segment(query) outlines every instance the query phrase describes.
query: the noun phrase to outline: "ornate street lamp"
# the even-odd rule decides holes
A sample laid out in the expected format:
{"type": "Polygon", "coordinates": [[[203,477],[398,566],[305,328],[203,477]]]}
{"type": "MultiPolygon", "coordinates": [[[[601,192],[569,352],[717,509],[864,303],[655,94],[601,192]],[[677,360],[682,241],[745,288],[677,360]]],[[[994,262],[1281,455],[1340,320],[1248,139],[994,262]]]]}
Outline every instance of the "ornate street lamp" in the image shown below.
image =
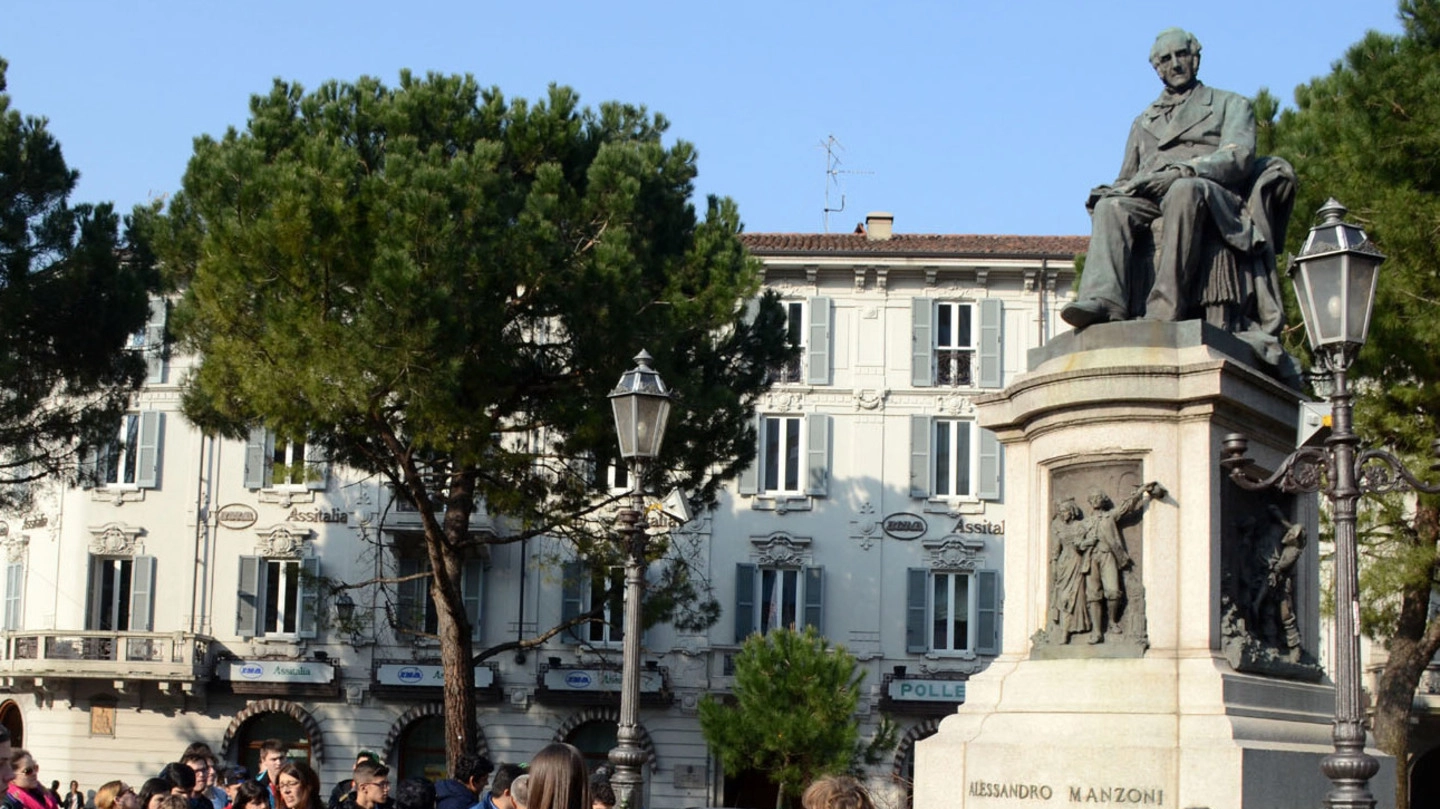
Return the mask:
{"type": "Polygon", "coordinates": [[[609,759],[616,769],[612,778],[619,809],[638,809],[638,799],[643,793],[643,768],[648,756],[640,746],[638,719],[640,660],[640,604],[644,587],[643,577],[648,536],[639,522],[643,511],[643,478],[647,464],[658,456],[669,416],[671,395],[658,373],[650,367],[651,356],[643,350],[634,358],[638,366],[623,374],[617,386],[609,395],[613,408],[621,455],[628,464],[630,473],[630,505],[619,512],[617,529],[626,545],[621,704],[616,747],[609,752],[609,759]]]}
{"type": "MultiPolygon", "coordinates": [[[[1328,370],[1330,384],[1326,393],[1332,405],[1332,432],[1324,447],[1304,447],[1289,455],[1271,476],[1261,479],[1248,468],[1253,462],[1246,455],[1248,440],[1240,434],[1226,435],[1221,465],[1236,484],[1251,492],[1272,488],[1288,493],[1323,491],[1331,502],[1334,518],[1335,642],[1334,671],[1336,702],[1333,734],[1334,752],[1323,759],[1320,770],[1334,783],[1324,803],[1328,808],[1372,809],[1377,804],[1367,782],[1379,771],[1379,761],[1365,752],[1358,622],[1359,618],[1356,521],[1357,502],[1362,492],[1416,490],[1432,493],[1440,491],[1414,477],[1394,455],[1380,450],[1357,451],[1359,439],[1352,429],[1353,401],[1347,382],[1348,369],[1365,341],[1374,300],[1378,266],[1385,260],[1359,227],[1343,221],[1346,209],[1332,198],[1318,211],[1323,221],[1312,229],[1299,255],[1294,258],[1290,269],[1317,367],[1328,370]]],[[[1440,451],[1440,440],[1431,446],[1440,451]]]]}

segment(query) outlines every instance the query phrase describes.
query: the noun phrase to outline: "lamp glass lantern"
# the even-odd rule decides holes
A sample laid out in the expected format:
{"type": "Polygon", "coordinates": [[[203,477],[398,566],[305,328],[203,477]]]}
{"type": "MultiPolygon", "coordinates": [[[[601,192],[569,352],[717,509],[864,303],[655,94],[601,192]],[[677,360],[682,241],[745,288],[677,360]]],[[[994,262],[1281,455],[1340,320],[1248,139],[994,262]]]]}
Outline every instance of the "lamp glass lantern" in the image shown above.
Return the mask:
{"type": "Polygon", "coordinates": [[[1345,207],[1332,198],[1318,211],[1323,221],[1312,228],[1300,253],[1292,261],[1290,269],[1310,345],[1316,351],[1349,346],[1357,348],[1365,342],[1374,301],[1378,267],[1386,258],[1373,245],[1360,227],[1344,221],[1345,207]]]}
{"type": "Polygon", "coordinates": [[[650,365],[652,357],[643,350],[634,358],[638,365],[623,374],[617,386],[609,395],[613,410],[622,458],[628,461],[654,459],[659,453],[671,408],[671,394],[658,373],[650,365]]]}

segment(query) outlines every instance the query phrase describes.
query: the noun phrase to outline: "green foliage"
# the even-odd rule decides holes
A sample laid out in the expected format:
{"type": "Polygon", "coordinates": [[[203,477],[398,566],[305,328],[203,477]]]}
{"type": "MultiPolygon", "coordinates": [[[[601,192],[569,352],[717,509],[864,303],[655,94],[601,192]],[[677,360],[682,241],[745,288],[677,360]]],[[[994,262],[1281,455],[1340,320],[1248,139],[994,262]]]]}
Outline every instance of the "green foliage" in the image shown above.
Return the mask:
{"type": "MultiPolygon", "coordinates": [[[[147,253],[119,237],[120,221],[110,204],[68,204],[79,174],[67,166],[59,144],[49,133],[43,118],[27,117],[10,108],[9,96],[0,92],[0,507],[22,507],[31,482],[47,476],[75,477],[77,451],[115,438],[130,395],[144,379],[145,362],[137,352],[126,350],[131,336],[144,328],[149,312],[147,291],[154,286],[147,253]]],[[[0,91],[4,90],[7,63],[0,58],[0,91]]]]}
{"type": "MultiPolygon", "coordinates": [[[[782,797],[796,798],[810,782],[823,775],[849,772],[879,748],[860,745],[855,711],[864,674],[844,647],[833,647],[810,626],[802,632],[783,629],[749,636],[735,659],[733,701],[706,695],[698,709],[703,736],[716,752],[727,776],[751,769],[765,773],[780,788],[782,797]]],[[[893,732],[888,743],[893,749],[893,732]]]]}

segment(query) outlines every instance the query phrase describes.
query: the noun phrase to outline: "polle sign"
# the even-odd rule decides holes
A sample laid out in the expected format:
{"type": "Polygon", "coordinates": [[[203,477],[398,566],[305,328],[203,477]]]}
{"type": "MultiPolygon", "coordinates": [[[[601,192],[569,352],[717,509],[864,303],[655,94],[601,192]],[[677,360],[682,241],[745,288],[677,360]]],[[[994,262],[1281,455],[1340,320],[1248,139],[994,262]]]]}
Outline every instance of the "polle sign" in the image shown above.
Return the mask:
{"type": "Polygon", "coordinates": [[[928,524],[922,516],[911,513],[900,512],[887,515],[882,522],[882,530],[886,535],[898,540],[913,540],[925,535],[928,530],[928,524]]]}

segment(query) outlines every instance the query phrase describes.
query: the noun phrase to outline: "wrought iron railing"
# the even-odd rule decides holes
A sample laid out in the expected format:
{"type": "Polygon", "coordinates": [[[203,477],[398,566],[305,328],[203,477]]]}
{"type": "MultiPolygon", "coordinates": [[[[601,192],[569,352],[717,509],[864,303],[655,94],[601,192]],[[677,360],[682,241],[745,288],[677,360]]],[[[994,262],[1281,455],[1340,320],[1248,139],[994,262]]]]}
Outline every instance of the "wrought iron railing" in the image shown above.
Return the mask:
{"type": "Polygon", "coordinates": [[[12,674],[40,674],[107,677],[119,674],[152,671],[157,675],[202,677],[208,675],[213,667],[210,638],[186,632],[165,633],[53,630],[49,631],[13,631],[0,633],[0,672],[12,674]]]}
{"type": "Polygon", "coordinates": [[[973,371],[974,350],[970,349],[937,349],[935,353],[936,359],[936,370],[935,385],[943,387],[970,387],[974,386],[973,371]]]}

